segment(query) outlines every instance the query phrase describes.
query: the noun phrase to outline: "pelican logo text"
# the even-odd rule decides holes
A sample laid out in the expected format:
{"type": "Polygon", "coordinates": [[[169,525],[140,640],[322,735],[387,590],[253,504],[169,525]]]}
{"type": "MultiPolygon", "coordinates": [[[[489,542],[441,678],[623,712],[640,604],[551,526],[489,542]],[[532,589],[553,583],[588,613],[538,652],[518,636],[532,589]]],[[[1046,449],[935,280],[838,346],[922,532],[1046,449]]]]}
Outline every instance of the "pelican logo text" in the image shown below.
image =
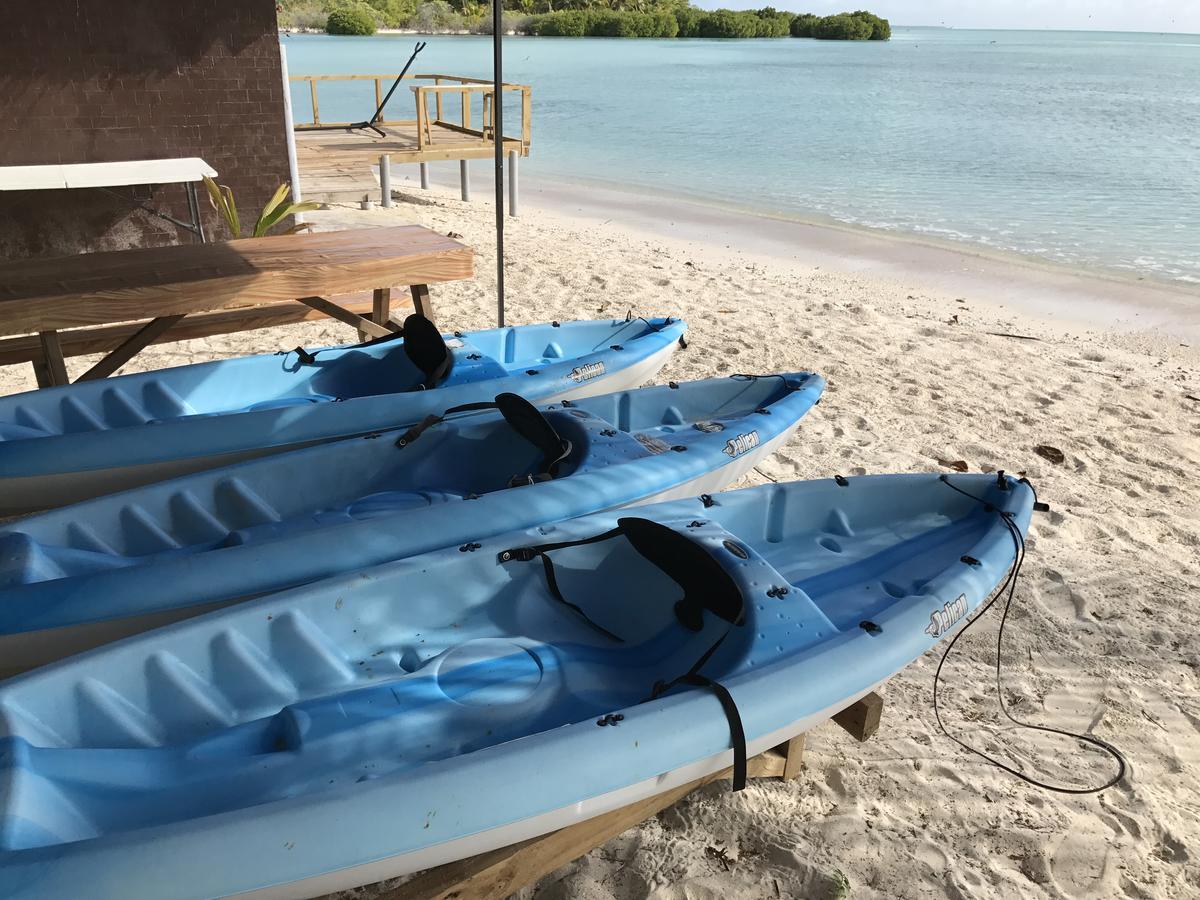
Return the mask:
{"type": "Polygon", "coordinates": [[[577,383],[581,383],[599,376],[605,374],[606,370],[604,362],[596,362],[574,368],[570,374],[570,378],[577,383]]]}
{"type": "Polygon", "coordinates": [[[924,632],[932,638],[937,638],[946,633],[967,614],[967,600],[965,594],[960,594],[956,599],[945,603],[941,609],[935,610],[930,614],[930,621],[924,632]]]}
{"type": "Polygon", "coordinates": [[[728,441],[722,451],[732,458],[735,458],[759,445],[759,435],[757,431],[750,432],[738,435],[728,441]]]}

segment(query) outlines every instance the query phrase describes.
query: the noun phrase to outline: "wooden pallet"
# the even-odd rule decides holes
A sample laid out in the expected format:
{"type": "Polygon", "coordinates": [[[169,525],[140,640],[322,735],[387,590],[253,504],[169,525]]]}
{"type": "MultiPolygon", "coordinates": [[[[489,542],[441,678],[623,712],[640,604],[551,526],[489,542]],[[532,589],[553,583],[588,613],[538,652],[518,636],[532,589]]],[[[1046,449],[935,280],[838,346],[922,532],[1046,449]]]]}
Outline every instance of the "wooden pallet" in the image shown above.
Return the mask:
{"type": "MultiPolygon", "coordinates": [[[[705,784],[730,777],[732,770],[726,769],[644,800],[537,838],[425,871],[398,887],[368,894],[378,900],[495,900],[509,896],[671,806],[705,784]]],[[[748,774],[752,778],[796,779],[802,768],[805,734],[800,734],[786,743],[749,760],[748,774]]],[[[859,741],[867,741],[878,729],[883,706],[882,697],[872,692],[834,716],[832,720],[859,741]]]]}

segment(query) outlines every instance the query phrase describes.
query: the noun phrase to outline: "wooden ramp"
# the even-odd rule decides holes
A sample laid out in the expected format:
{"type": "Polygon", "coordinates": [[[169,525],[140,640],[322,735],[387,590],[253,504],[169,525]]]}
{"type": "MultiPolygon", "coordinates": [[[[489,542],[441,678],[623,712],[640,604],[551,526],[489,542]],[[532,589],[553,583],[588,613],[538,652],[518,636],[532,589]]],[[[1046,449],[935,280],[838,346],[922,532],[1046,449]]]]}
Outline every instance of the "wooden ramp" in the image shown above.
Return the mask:
{"type": "MultiPolygon", "coordinates": [[[[416,123],[409,125],[382,125],[386,136],[382,137],[368,130],[300,131],[296,132],[296,150],[303,198],[325,202],[355,202],[365,199],[377,200],[379,196],[378,164],[380,156],[389,155],[392,165],[438,161],[490,158],[494,152],[492,143],[440,124],[430,124],[428,130],[429,141],[422,150],[418,148],[416,123]]],[[[504,150],[522,152],[521,141],[505,139],[504,150]]]]}
{"type": "MultiPolygon", "coordinates": [[[[420,164],[424,175],[429,162],[491,158],[496,150],[493,117],[495,90],[491,82],[460,76],[434,74],[404,76],[405,90],[398,91],[391,106],[400,107],[410,97],[415,107],[414,119],[381,119],[369,128],[355,127],[353,123],[322,121],[318,99],[318,85],[333,82],[349,82],[361,84],[363,104],[378,104],[395,75],[316,75],[294,76],[289,81],[308,84],[311,107],[309,121],[295,125],[295,141],[302,196],[306,199],[330,202],[380,198],[379,158],[387,156],[391,166],[420,164]]],[[[503,84],[503,91],[519,100],[519,112],[500,139],[504,152],[512,158],[529,155],[531,140],[531,90],[527,85],[503,84]]],[[[464,200],[469,197],[464,170],[464,200]]]]}

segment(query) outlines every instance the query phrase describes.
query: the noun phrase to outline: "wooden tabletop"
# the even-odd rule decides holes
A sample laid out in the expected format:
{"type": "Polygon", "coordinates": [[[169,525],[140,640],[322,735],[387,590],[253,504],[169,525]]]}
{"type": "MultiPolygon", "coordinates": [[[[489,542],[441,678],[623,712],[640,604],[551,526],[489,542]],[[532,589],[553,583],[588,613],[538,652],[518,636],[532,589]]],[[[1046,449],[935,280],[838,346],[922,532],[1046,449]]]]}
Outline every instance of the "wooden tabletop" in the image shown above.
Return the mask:
{"type": "Polygon", "coordinates": [[[0,263],[0,336],[125,321],[352,292],[367,289],[467,279],[473,277],[473,251],[465,245],[422,226],[410,225],[118,251],[0,263]]]}

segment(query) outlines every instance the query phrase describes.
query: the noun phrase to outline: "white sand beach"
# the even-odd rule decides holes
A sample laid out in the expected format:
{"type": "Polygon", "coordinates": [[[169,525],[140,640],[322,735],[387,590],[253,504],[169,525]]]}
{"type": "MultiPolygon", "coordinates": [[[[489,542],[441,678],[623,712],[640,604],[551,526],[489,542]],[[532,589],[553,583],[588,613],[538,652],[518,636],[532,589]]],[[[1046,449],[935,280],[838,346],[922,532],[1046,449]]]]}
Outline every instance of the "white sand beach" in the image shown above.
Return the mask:
{"type": "MultiPolygon", "coordinates": [[[[1007,634],[1003,687],[1014,711],[1035,721],[1091,732],[1121,748],[1133,767],[1126,783],[1099,796],[1073,797],[1036,790],[968,755],[938,733],[930,702],[935,655],[918,661],[886,685],[884,721],[876,738],[859,745],[831,724],[810,734],[804,774],[794,783],[758,781],[736,796],[718,782],[521,893],[540,898],[635,898],[1200,897],[1200,405],[1200,295],[1019,266],[948,249],[896,244],[872,263],[867,239],[763,220],[753,229],[728,215],[674,222],[609,201],[586,206],[571,195],[531,192],[507,229],[509,322],[654,314],[682,316],[690,323],[690,348],[675,355],[662,380],[806,369],[826,375],[829,390],[788,447],[758,469],[753,482],[886,472],[949,471],[941,462],[1027,474],[1052,510],[1034,518],[1024,574],[1007,634]],[[1057,465],[1034,451],[1041,444],[1063,451],[1057,465]]],[[[975,625],[946,670],[946,720],[958,733],[1049,778],[1097,784],[1112,772],[1109,760],[1070,741],[999,729],[992,665],[995,618],[975,625]]],[[[494,325],[494,212],[487,202],[463,203],[448,191],[404,188],[406,202],[391,210],[338,207],[311,216],[319,228],[376,226],[409,219],[460,236],[478,252],[476,280],[433,289],[438,323],[466,330],[494,325]]],[[[350,328],[327,322],[152,347],[130,367],[154,368],[247,353],[354,340],[350,328]]],[[[34,388],[28,366],[0,368],[0,394],[34,388]]],[[[74,374],[91,364],[83,357],[69,362],[74,374]]]]}

